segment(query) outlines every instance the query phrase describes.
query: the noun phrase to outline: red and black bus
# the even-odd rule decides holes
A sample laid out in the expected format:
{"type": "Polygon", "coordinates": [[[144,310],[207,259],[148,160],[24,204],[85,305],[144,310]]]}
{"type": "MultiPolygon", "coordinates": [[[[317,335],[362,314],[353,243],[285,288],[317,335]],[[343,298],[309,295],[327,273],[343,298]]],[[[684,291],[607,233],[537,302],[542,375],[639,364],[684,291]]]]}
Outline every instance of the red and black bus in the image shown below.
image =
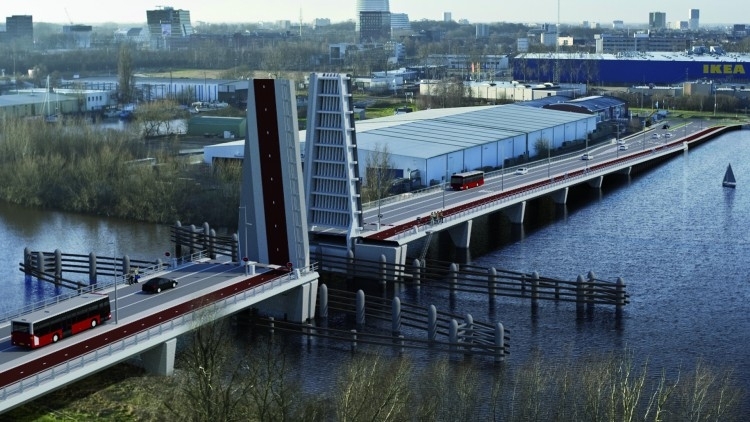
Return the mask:
{"type": "Polygon", "coordinates": [[[455,190],[462,190],[480,186],[484,184],[484,171],[471,171],[469,172],[457,173],[452,175],[450,181],[451,187],[455,190]]]}
{"type": "Polygon", "coordinates": [[[90,293],[77,296],[19,317],[11,321],[11,341],[13,345],[34,349],[48,344],[57,342],[61,339],[96,326],[111,318],[110,301],[108,295],[90,293]]]}

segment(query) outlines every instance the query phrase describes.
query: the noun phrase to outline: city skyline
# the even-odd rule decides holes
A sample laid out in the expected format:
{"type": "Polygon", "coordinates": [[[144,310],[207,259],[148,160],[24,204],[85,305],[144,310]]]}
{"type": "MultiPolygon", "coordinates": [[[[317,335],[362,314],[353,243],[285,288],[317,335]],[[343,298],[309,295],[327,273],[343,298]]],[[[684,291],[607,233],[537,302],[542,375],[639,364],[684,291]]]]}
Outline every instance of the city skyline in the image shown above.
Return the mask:
{"type": "MultiPolygon", "coordinates": [[[[259,8],[255,2],[240,2],[221,7],[214,3],[201,0],[185,0],[157,7],[154,1],[139,0],[106,3],[106,8],[92,7],[93,3],[81,0],[58,1],[46,0],[37,0],[33,2],[4,2],[0,7],[0,12],[6,17],[14,15],[32,15],[34,23],[87,24],[99,24],[109,22],[125,24],[140,24],[146,22],[146,11],[166,6],[190,11],[191,22],[228,23],[245,23],[272,22],[283,20],[308,23],[318,18],[329,19],[333,23],[355,20],[355,0],[349,0],[347,7],[341,7],[342,0],[276,0],[259,8]]],[[[750,24],[750,4],[744,3],[735,4],[728,8],[718,7],[708,0],[665,0],[658,2],[642,0],[632,0],[628,2],[607,2],[605,8],[602,0],[559,0],[559,19],[561,23],[579,23],[586,21],[608,27],[616,19],[632,25],[647,24],[649,12],[664,12],[669,23],[689,20],[689,9],[700,9],[700,25],[733,24],[750,24]],[[737,21],[739,16],[749,21],[737,21]]],[[[509,22],[518,23],[555,23],[558,19],[558,0],[537,0],[527,3],[525,7],[512,8],[501,4],[495,0],[475,0],[469,3],[461,3],[454,0],[431,0],[427,8],[424,0],[390,0],[391,12],[408,14],[410,21],[429,20],[441,21],[445,12],[450,12],[454,21],[465,20],[474,23],[509,22]]]]}

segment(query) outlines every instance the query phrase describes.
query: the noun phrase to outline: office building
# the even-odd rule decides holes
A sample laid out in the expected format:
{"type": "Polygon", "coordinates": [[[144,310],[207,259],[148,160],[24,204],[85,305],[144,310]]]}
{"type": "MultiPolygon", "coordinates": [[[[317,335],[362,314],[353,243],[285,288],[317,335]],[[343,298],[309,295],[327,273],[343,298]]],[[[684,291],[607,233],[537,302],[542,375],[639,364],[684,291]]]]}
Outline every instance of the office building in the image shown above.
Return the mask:
{"type": "Polygon", "coordinates": [[[33,41],[33,19],[31,15],[14,15],[6,18],[6,29],[5,40],[31,44],[33,41]]]}
{"type": "Polygon", "coordinates": [[[361,12],[390,12],[389,4],[389,0],[356,0],[356,14],[355,31],[359,33],[361,24],[361,12]]]}
{"type": "Polygon", "coordinates": [[[452,13],[450,12],[444,12],[443,15],[443,21],[446,22],[452,22],[452,13]]]}
{"type": "Polygon", "coordinates": [[[662,12],[649,12],[649,29],[659,30],[660,29],[665,29],[667,25],[666,17],[666,13],[662,12]]]}
{"type": "Polygon", "coordinates": [[[689,9],[689,14],[688,25],[690,30],[698,30],[699,26],[699,17],[700,13],[699,9],[689,9]]]}
{"type": "Polygon", "coordinates": [[[187,10],[181,10],[170,7],[162,7],[161,9],[151,10],[147,10],[147,24],[151,38],[152,48],[157,49],[170,49],[186,43],[186,41],[193,33],[192,26],[190,20],[190,12],[187,10]]]}
{"type": "Polygon", "coordinates": [[[390,12],[374,11],[369,11],[367,12],[359,12],[360,22],[359,39],[361,43],[383,43],[391,40],[391,16],[390,12]]]}

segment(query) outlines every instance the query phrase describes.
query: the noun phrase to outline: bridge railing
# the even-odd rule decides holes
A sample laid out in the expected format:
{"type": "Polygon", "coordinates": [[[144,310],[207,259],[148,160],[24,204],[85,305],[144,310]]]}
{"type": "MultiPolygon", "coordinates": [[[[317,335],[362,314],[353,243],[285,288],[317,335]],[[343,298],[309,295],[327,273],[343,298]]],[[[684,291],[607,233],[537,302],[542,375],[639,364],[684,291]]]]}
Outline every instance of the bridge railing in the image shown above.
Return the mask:
{"type": "MultiPolygon", "coordinates": [[[[0,315],[0,324],[4,323],[21,316],[85,293],[97,293],[107,289],[113,288],[115,284],[122,284],[126,283],[125,274],[114,274],[106,273],[107,277],[101,280],[95,284],[83,286],[69,293],[62,294],[26,305],[21,308],[11,310],[0,315]]],[[[189,255],[174,259],[169,263],[157,263],[147,266],[138,266],[139,270],[139,275],[143,278],[151,276],[169,269],[174,269],[207,259],[208,255],[206,251],[200,251],[189,255]]],[[[38,270],[20,268],[31,276],[46,281],[55,282],[55,276],[38,270]]],[[[80,257],[84,255],[66,254],[61,254],[63,261],[69,257],[80,257]]],[[[54,252],[43,252],[44,255],[54,255],[54,252]]],[[[105,263],[106,268],[111,268],[113,264],[105,263]]],[[[108,261],[113,261],[118,258],[112,258],[108,261]]],[[[36,251],[31,254],[36,256],[36,251]]]]}
{"type": "Polygon", "coordinates": [[[662,153],[666,151],[673,152],[675,147],[684,147],[685,142],[682,138],[674,141],[650,148],[645,148],[640,152],[628,155],[603,163],[592,165],[585,169],[551,176],[550,179],[530,184],[475,200],[443,211],[441,219],[436,222],[429,219],[421,219],[420,223],[408,222],[400,224],[376,234],[375,236],[382,234],[382,238],[400,239],[414,234],[414,228],[428,230],[433,227],[439,228],[441,224],[482,212],[486,209],[496,207],[500,204],[513,201],[521,197],[539,192],[570,185],[575,181],[584,181],[606,173],[613,167],[622,166],[626,163],[641,162],[644,156],[649,156],[655,153],[662,153]]]}
{"type": "MultiPolygon", "coordinates": [[[[192,324],[209,322],[205,317],[213,314],[207,310],[214,309],[222,309],[256,296],[297,278],[301,275],[316,271],[316,263],[311,265],[280,276],[246,290],[220,299],[210,303],[196,301],[197,305],[190,311],[150,327],[134,332],[130,335],[105,346],[75,357],[57,365],[16,382],[8,385],[0,389],[0,403],[11,397],[22,394],[30,388],[37,387],[56,378],[84,368],[92,363],[112,356],[129,348],[162,336],[166,333],[192,324]]],[[[190,329],[196,327],[190,325],[190,329]]]]}

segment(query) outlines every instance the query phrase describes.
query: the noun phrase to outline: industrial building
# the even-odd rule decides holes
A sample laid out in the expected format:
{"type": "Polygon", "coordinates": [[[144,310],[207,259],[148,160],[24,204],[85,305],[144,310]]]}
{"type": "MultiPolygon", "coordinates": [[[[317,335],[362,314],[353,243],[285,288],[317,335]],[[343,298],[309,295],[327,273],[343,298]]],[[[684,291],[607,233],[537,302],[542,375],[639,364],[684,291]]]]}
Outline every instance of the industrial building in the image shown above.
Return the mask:
{"type": "Polygon", "coordinates": [[[615,54],[553,53],[532,54],[528,53],[517,55],[512,62],[512,77],[517,80],[542,80],[599,85],[673,84],[704,79],[708,79],[721,83],[743,83],[748,81],[750,69],[750,55],[734,53],[723,54],[720,49],[695,49],[706,53],[680,52],[639,52],[615,54]]]}

